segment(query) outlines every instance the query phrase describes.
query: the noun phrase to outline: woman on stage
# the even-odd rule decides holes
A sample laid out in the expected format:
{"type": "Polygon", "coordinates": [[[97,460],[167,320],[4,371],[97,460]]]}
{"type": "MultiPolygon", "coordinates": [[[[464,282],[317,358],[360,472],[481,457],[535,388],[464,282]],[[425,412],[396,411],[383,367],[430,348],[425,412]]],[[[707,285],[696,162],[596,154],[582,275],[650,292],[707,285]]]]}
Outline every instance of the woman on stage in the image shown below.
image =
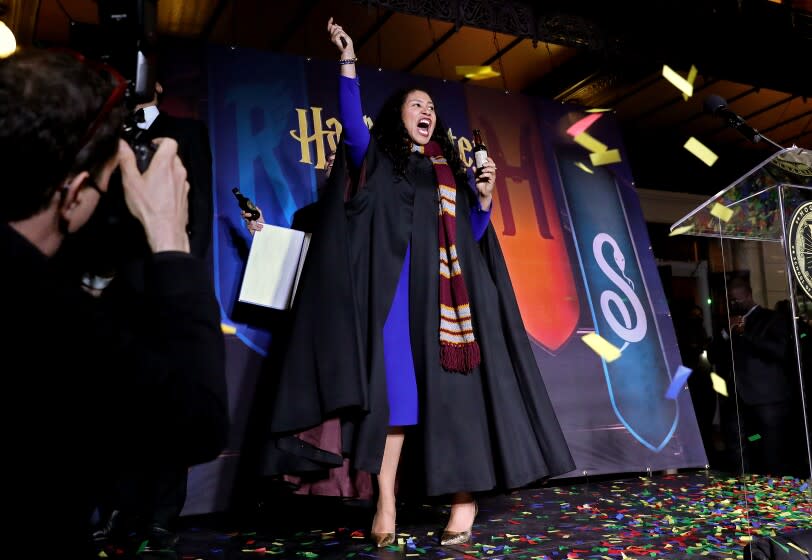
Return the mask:
{"type": "Polygon", "coordinates": [[[315,463],[333,455],[334,465],[377,475],[377,508],[371,535],[379,548],[393,543],[396,530],[396,481],[402,448],[428,495],[450,495],[451,514],[440,541],[444,545],[467,543],[477,511],[474,492],[520,487],[575,468],[545,388],[526,333],[490,217],[496,167],[490,157],[477,173],[473,187],[427,92],[419,89],[395,92],[385,104],[371,131],[364,125],[352,38],[331,19],[326,29],[340,52],[339,104],[344,136],[321,205],[319,227],[314,233],[296,300],[289,339],[278,376],[270,427],[277,438],[297,434],[299,445],[281,445],[288,453],[305,452],[315,463]],[[300,434],[329,423],[342,441],[326,456],[318,441],[300,434]]]}

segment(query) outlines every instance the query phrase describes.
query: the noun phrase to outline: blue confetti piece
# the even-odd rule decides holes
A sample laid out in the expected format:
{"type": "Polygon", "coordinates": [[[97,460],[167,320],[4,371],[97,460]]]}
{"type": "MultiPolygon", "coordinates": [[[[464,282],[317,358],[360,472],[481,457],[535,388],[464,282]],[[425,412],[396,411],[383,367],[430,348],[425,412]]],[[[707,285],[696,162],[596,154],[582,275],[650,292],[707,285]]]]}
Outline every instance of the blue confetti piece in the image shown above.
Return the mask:
{"type": "Polygon", "coordinates": [[[692,370],[680,364],[665,394],[665,397],[672,400],[676,399],[679,393],[683,388],[688,378],[691,374],[692,370]]]}

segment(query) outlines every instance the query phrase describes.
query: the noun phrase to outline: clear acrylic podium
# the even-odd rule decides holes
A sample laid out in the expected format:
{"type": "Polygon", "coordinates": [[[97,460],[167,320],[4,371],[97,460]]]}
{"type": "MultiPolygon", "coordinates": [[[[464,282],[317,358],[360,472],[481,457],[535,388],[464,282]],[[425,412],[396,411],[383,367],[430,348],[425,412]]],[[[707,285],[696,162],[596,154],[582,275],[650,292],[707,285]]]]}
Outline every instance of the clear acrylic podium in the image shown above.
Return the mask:
{"type": "MultiPolygon", "coordinates": [[[[808,480],[812,471],[812,454],[810,450],[810,406],[812,358],[812,255],[812,213],[804,219],[806,209],[812,210],[812,151],[794,147],[779,151],[671,226],[672,234],[701,236],[718,239],[710,243],[718,288],[714,298],[717,312],[713,336],[716,387],[727,391],[728,397],[718,394],[717,420],[724,433],[726,424],[735,433],[720,446],[738,461],[739,465],[726,464],[732,471],[745,477],[749,475],[792,476],[808,480]],[[770,385],[749,403],[744,395],[746,379],[759,370],[748,357],[755,346],[742,350],[741,341],[753,338],[739,338],[738,312],[731,313],[732,277],[743,278],[747,286],[752,286],[755,303],[763,308],[776,309],[775,314],[763,313],[761,317],[783,315],[787,338],[784,368],[794,395],[779,402],[763,404],[774,418],[763,421],[748,412],[755,406],[752,401],[769,401],[770,385]],[[767,426],[772,420],[790,423],[779,432],[780,446],[763,438],[774,437],[776,426],[767,426]],[[775,457],[786,453],[787,467],[775,457]],[[778,472],[764,472],[764,465],[769,465],[769,470],[778,472]]],[[[751,330],[759,315],[753,313],[751,330]]]]}

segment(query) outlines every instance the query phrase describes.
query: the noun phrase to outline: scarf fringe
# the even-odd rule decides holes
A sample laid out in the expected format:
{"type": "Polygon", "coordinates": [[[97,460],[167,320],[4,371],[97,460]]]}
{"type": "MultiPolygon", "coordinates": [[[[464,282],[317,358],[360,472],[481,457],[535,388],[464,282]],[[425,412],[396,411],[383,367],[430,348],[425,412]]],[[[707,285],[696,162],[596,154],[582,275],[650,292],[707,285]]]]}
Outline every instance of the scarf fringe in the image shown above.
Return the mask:
{"type": "Polygon", "coordinates": [[[470,373],[480,364],[481,358],[480,350],[478,342],[474,341],[470,343],[460,344],[441,344],[440,351],[441,366],[448,371],[463,373],[470,373]]]}

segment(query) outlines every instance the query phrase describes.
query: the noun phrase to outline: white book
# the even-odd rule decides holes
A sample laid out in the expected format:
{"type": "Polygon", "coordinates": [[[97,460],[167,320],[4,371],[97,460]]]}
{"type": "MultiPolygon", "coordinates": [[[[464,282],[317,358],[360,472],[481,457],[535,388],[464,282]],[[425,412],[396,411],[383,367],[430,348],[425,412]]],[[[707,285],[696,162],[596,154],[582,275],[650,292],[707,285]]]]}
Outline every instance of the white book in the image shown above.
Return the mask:
{"type": "Polygon", "coordinates": [[[283,310],[288,309],[292,306],[310,240],[311,234],[296,230],[263,223],[263,229],[254,233],[239,296],[239,301],[256,305],[283,310]]]}

